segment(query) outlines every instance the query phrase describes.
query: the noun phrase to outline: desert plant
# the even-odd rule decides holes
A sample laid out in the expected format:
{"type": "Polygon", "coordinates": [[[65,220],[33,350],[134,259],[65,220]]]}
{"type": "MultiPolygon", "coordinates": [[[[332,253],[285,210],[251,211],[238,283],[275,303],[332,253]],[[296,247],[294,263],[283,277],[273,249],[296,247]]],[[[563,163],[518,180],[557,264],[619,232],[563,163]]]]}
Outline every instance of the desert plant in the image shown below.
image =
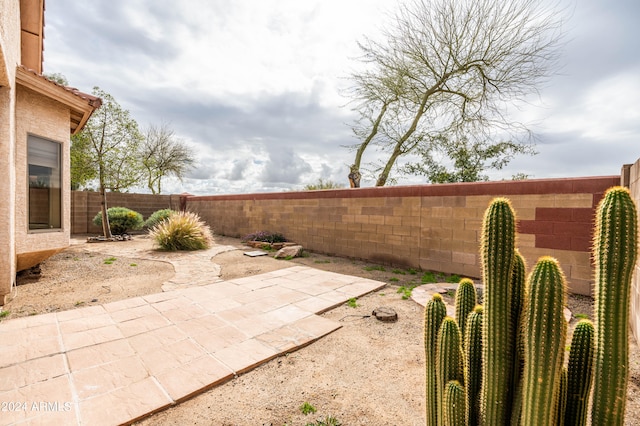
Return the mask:
{"type": "Polygon", "coordinates": [[[213,240],[210,228],[203,222],[197,214],[190,212],[179,212],[169,216],[169,218],[157,224],[154,228],[150,230],[150,235],[159,247],[164,250],[174,251],[179,250],[194,250],[205,249],[211,246],[213,240]]]}
{"type": "Polygon", "coordinates": [[[444,412],[442,425],[446,426],[454,426],[463,425],[465,421],[465,390],[458,380],[452,380],[447,383],[445,387],[443,400],[444,412]]]}
{"type": "Polygon", "coordinates": [[[455,309],[456,320],[460,328],[463,341],[464,341],[465,328],[467,317],[477,304],[477,295],[473,280],[465,278],[460,281],[455,296],[455,303],[456,311],[455,309]]]}
{"type": "Polygon", "coordinates": [[[275,233],[267,231],[260,231],[245,235],[241,240],[243,242],[252,241],[256,241],[270,243],[286,242],[288,240],[280,233],[275,233]]]}
{"type": "Polygon", "coordinates": [[[404,300],[408,300],[412,295],[412,293],[413,289],[417,286],[414,284],[409,284],[406,286],[400,286],[397,291],[398,294],[402,294],[402,299],[404,300]]]}
{"type": "MultiPolygon", "coordinates": [[[[568,369],[563,369],[567,327],[563,314],[566,291],[565,279],[557,260],[547,256],[541,257],[525,283],[525,262],[515,248],[515,215],[509,201],[502,198],[495,199],[488,208],[483,221],[481,250],[485,307],[477,307],[466,318],[465,344],[465,381],[455,388],[448,379],[449,364],[433,363],[434,359],[455,358],[450,349],[434,347],[434,331],[438,323],[434,321],[434,298],[425,307],[425,338],[427,390],[427,425],[444,424],[449,407],[442,402],[444,393],[459,392],[466,394],[466,424],[585,425],[590,388],[593,388],[592,425],[623,425],[628,374],[628,336],[629,292],[632,272],[637,260],[638,228],[637,209],[627,189],[615,186],[607,191],[597,210],[594,252],[596,271],[596,304],[595,327],[587,320],[579,321],[570,348],[568,369]],[[434,388],[431,377],[442,377],[434,388]]],[[[441,323],[451,329],[449,318],[441,323]]]]}
{"type": "Polygon", "coordinates": [[[337,418],[330,415],[327,416],[319,419],[312,423],[308,423],[304,426],[341,426],[342,424],[337,418]]]}
{"type": "Polygon", "coordinates": [[[177,212],[171,209],[163,209],[153,212],[147,219],[144,223],[144,226],[149,229],[153,228],[155,226],[159,223],[165,220],[172,214],[177,212]]]}
{"type": "Polygon", "coordinates": [[[592,322],[588,320],[584,319],[579,321],[574,330],[568,362],[567,405],[565,411],[565,424],[568,426],[583,426],[587,423],[588,403],[589,394],[592,384],[593,363],[594,345],[594,336],[595,330],[592,322]]]}
{"type": "Polygon", "coordinates": [[[425,353],[426,375],[426,426],[438,426],[438,409],[439,405],[438,400],[440,392],[439,393],[436,377],[436,357],[437,339],[440,327],[446,315],[446,307],[442,299],[441,295],[436,293],[429,302],[425,305],[424,322],[424,337],[425,353]]]}
{"type": "Polygon", "coordinates": [[[437,282],[437,279],[434,273],[430,271],[426,271],[423,275],[421,279],[422,284],[435,283],[437,282]]]}
{"type": "Polygon", "coordinates": [[[306,415],[316,413],[316,408],[308,402],[304,402],[299,408],[302,414],[306,415]]]}
{"type": "Polygon", "coordinates": [[[509,201],[504,198],[497,198],[490,205],[485,213],[482,230],[481,250],[483,279],[485,284],[483,330],[483,351],[481,400],[484,424],[495,425],[509,425],[511,377],[514,363],[513,349],[515,345],[511,309],[511,281],[515,251],[515,214],[509,201]]]}
{"type": "MultiPolygon", "coordinates": [[[[442,425],[446,423],[445,416],[445,390],[449,381],[456,381],[460,387],[464,379],[464,364],[461,339],[461,334],[458,325],[454,319],[450,317],[445,317],[441,324],[438,334],[436,357],[436,382],[440,393],[438,396],[438,424],[442,425]]],[[[462,419],[464,419],[464,408],[462,411],[462,419]]]]}
{"type": "Polygon", "coordinates": [[[624,421],[628,376],[628,324],[630,300],[631,280],[637,258],[638,240],[638,223],[637,210],[628,190],[623,187],[614,187],[607,191],[597,208],[594,242],[595,280],[595,345],[594,386],[592,416],[592,425],[622,425],[624,421]]]}
{"type": "Polygon", "coordinates": [[[480,415],[479,408],[479,398],[482,379],[482,333],[483,307],[477,304],[473,311],[467,316],[464,343],[465,361],[466,407],[466,421],[469,426],[478,426],[480,415]]]}
{"type": "MultiPolygon", "coordinates": [[[[120,235],[125,233],[129,230],[136,230],[141,229],[144,223],[142,215],[139,213],[124,207],[112,207],[107,210],[107,215],[112,234],[120,235]]],[[[102,212],[98,212],[93,219],[93,224],[102,227],[102,212]]]]}
{"type": "Polygon", "coordinates": [[[563,316],[566,289],[565,279],[556,259],[546,256],[539,260],[529,278],[527,285],[527,294],[523,316],[523,334],[530,337],[524,340],[525,369],[523,375],[523,399],[521,416],[527,420],[527,424],[539,425],[556,424],[554,418],[559,395],[567,326],[563,316]]]}

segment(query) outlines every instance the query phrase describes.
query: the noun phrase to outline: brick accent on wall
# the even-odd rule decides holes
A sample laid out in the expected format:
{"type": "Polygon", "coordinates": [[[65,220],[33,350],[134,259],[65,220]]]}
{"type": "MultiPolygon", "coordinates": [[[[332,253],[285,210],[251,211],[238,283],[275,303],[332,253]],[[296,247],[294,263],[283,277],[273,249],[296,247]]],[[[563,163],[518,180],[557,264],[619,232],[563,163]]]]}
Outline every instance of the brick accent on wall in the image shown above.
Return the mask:
{"type": "Polygon", "coordinates": [[[543,207],[535,209],[535,220],[521,220],[518,231],[523,234],[531,234],[535,236],[535,248],[555,249],[590,252],[592,244],[592,233],[597,202],[594,196],[594,206],[587,208],[566,208],[562,207],[548,208],[543,207]]]}
{"type": "Polygon", "coordinates": [[[187,197],[187,210],[196,211],[219,234],[239,237],[261,230],[283,233],[286,237],[300,243],[309,250],[343,256],[476,277],[481,276],[478,251],[482,217],[490,201],[497,196],[509,197],[516,211],[519,231],[518,244],[530,267],[541,255],[552,255],[560,260],[571,291],[583,294],[591,293],[592,274],[589,249],[592,230],[593,209],[606,189],[620,183],[620,176],[584,178],[470,183],[292,192],[187,197]]]}

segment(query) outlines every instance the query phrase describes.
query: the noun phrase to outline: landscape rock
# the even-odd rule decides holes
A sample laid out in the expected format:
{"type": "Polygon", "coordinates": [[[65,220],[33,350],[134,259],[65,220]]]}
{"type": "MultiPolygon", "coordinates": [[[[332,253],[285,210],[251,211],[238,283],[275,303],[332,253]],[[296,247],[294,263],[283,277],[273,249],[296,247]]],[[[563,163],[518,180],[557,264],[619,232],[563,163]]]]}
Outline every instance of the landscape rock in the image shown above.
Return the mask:
{"type": "Polygon", "coordinates": [[[291,246],[286,246],[280,249],[273,257],[277,259],[288,258],[292,258],[299,257],[303,251],[303,247],[300,245],[295,245],[291,246]]]}

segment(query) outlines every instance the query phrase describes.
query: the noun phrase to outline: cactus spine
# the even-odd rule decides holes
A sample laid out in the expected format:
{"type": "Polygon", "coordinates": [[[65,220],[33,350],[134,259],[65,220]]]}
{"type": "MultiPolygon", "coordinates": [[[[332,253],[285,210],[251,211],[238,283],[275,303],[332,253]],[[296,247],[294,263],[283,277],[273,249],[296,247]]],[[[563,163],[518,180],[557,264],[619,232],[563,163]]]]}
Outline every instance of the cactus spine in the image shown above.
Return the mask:
{"type": "Polygon", "coordinates": [[[504,425],[509,423],[511,375],[513,370],[514,329],[511,317],[511,283],[515,244],[515,216],[509,200],[503,198],[495,198],[486,210],[483,223],[481,255],[485,293],[484,297],[485,305],[483,323],[483,362],[482,371],[483,381],[481,391],[481,408],[484,425],[504,425]]]}
{"type": "Polygon", "coordinates": [[[521,424],[526,425],[543,425],[554,424],[556,406],[558,401],[567,325],[563,315],[565,303],[565,280],[556,259],[546,256],[540,258],[529,278],[527,285],[527,293],[523,315],[523,332],[527,337],[524,343],[524,367],[521,424]]]}
{"type": "Polygon", "coordinates": [[[636,207],[627,189],[622,187],[614,187],[607,191],[597,208],[594,247],[596,300],[595,305],[595,318],[596,322],[595,339],[594,389],[592,415],[592,425],[622,425],[624,421],[628,375],[628,326],[631,278],[637,258],[638,221],[636,207]]]}
{"type": "Polygon", "coordinates": [[[477,305],[467,318],[464,344],[465,358],[466,410],[466,424],[469,426],[478,426],[480,417],[479,406],[479,397],[482,380],[481,372],[482,370],[482,334],[483,306],[477,305]]]}
{"type": "Polygon", "coordinates": [[[592,322],[585,319],[578,322],[574,330],[570,351],[568,364],[567,403],[565,414],[565,426],[582,426],[586,425],[589,399],[589,394],[592,382],[594,343],[594,336],[595,330],[592,322]]]}
{"type": "Polygon", "coordinates": [[[448,382],[453,380],[463,382],[464,378],[464,363],[461,342],[461,334],[458,326],[455,320],[450,317],[445,317],[442,323],[438,334],[436,362],[436,375],[438,390],[440,393],[438,415],[438,425],[444,425],[444,391],[448,382]]]}
{"type": "Polygon", "coordinates": [[[465,424],[465,391],[463,386],[458,381],[454,380],[447,383],[444,392],[444,426],[459,426],[465,424]]]}
{"type": "Polygon", "coordinates": [[[438,399],[439,395],[436,377],[436,358],[438,333],[443,320],[446,315],[446,307],[440,295],[435,293],[425,307],[424,326],[425,359],[426,373],[426,426],[437,426],[438,422],[438,399]]]}
{"type": "Polygon", "coordinates": [[[455,300],[455,310],[456,320],[462,334],[462,340],[464,343],[467,317],[477,304],[477,295],[473,280],[464,277],[459,283],[456,293],[455,300]]]}

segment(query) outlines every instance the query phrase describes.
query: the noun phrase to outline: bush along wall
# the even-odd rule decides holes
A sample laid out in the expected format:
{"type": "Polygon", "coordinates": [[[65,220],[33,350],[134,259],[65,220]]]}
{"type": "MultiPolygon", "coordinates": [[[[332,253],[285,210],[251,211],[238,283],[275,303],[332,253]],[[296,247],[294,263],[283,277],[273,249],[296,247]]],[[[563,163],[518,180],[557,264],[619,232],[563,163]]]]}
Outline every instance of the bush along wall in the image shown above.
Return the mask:
{"type": "Polygon", "coordinates": [[[426,304],[424,328],[426,363],[426,426],[461,425],[584,425],[588,422],[590,396],[593,401],[590,414],[592,425],[623,425],[628,377],[628,328],[631,276],[637,259],[638,233],[637,209],[626,187],[613,187],[608,190],[598,206],[593,251],[595,266],[595,321],[581,320],[574,330],[566,369],[564,359],[567,342],[567,323],[563,316],[566,296],[566,281],[557,259],[541,256],[527,278],[524,261],[516,249],[515,213],[508,199],[495,198],[485,212],[482,229],[481,253],[484,288],[484,305],[470,308],[476,297],[475,289],[462,282],[456,295],[456,320],[446,317],[441,297],[437,294],[426,304]]]}

